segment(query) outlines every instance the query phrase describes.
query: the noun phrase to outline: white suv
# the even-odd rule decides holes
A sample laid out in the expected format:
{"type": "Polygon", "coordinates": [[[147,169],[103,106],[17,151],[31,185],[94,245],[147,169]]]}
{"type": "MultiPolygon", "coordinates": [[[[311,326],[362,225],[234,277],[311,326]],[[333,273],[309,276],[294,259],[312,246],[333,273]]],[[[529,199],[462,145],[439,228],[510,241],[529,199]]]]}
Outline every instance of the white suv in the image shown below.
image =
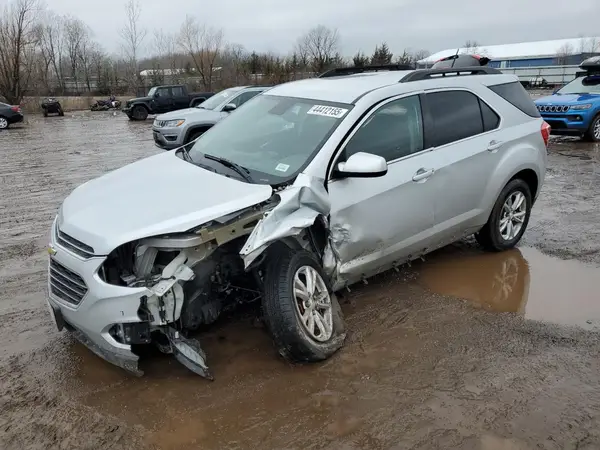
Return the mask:
{"type": "Polygon", "coordinates": [[[49,306],[59,328],[67,328],[98,355],[139,375],[135,345],[154,343],[195,372],[211,378],[203,351],[191,333],[215,321],[220,314],[240,303],[258,301],[278,352],[294,362],[324,360],[340,348],[345,340],[344,320],[334,292],[474,233],[483,247],[495,252],[516,246],[524,232],[545,177],[549,129],[516,77],[485,67],[413,70],[392,66],[383,71],[370,68],[334,70],[318,78],[282,84],[249,101],[243,108],[205,133],[193,146],[146,158],[77,187],[65,200],[52,226],[49,274],[49,306]]]}

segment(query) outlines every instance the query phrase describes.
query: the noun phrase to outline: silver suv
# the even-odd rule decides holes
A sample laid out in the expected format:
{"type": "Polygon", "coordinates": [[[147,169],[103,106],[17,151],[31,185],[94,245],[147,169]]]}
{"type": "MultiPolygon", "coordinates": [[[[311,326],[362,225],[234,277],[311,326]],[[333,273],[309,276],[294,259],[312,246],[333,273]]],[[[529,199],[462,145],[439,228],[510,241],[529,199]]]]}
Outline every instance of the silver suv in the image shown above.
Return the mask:
{"type": "Polygon", "coordinates": [[[171,150],[195,140],[216,123],[226,117],[233,111],[255,96],[269,88],[265,86],[241,86],[223,90],[195,107],[171,112],[157,116],[153,123],[153,136],[156,146],[166,150],[171,150]]]}
{"type": "Polygon", "coordinates": [[[145,158],[77,187],[64,201],[51,228],[48,304],[59,328],[69,330],[100,356],[139,375],[135,345],[153,343],[199,375],[211,377],[200,343],[190,334],[214,322],[223,313],[242,303],[258,302],[278,353],[293,361],[316,361],[328,358],[342,346],[346,336],[344,320],[334,292],[384,271],[401,265],[473,233],[485,249],[496,252],[514,247],[523,235],[544,180],[550,131],[516,77],[485,67],[414,70],[391,66],[387,71],[373,71],[368,68],[336,70],[318,78],[282,84],[253,99],[228,118],[214,126],[191,146],[145,158]]]}

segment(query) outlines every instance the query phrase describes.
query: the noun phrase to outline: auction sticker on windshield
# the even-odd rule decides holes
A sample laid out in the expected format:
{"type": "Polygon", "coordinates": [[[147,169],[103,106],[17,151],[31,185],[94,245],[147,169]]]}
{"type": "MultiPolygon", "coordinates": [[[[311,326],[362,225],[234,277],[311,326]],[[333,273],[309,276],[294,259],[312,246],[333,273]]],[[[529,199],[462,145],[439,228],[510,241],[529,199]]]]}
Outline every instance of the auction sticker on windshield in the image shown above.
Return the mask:
{"type": "Polygon", "coordinates": [[[286,164],[281,163],[276,166],[275,170],[282,172],[287,172],[290,166],[286,164]]]}
{"type": "Polygon", "coordinates": [[[334,118],[338,119],[344,116],[348,111],[347,109],[336,107],[321,105],[315,105],[306,112],[311,115],[317,115],[334,118]]]}

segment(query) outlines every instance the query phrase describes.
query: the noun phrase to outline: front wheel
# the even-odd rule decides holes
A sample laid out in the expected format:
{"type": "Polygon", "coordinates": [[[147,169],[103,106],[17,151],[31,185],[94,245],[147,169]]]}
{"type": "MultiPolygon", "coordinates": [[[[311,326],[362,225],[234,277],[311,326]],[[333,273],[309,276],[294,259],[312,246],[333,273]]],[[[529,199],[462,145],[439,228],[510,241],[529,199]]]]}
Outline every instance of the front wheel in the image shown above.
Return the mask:
{"type": "Polygon", "coordinates": [[[263,309],[265,320],[279,354],[290,361],[301,362],[311,362],[325,360],[342,347],[346,336],[344,320],[339,303],[327,284],[321,266],[312,253],[305,251],[293,251],[284,244],[276,244],[269,252],[264,281],[263,309]]]}
{"type": "Polygon", "coordinates": [[[132,111],[132,116],[134,120],[138,120],[142,121],[147,119],[148,115],[148,111],[145,107],[141,106],[135,106],[132,111]]]}
{"type": "Polygon", "coordinates": [[[591,125],[590,126],[585,135],[588,139],[594,142],[600,142],[600,114],[598,114],[592,121],[591,125]]]}
{"type": "Polygon", "coordinates": [[[525,231],[529,221],[532,205],[532,198],[531,191],[527,183],[520,179],[515,179],[508,183],[501,192],[495,204],[487,223],[475,236],[478,242],[488,251],[500,251],[512,248],[519,242],[525,231]]]}

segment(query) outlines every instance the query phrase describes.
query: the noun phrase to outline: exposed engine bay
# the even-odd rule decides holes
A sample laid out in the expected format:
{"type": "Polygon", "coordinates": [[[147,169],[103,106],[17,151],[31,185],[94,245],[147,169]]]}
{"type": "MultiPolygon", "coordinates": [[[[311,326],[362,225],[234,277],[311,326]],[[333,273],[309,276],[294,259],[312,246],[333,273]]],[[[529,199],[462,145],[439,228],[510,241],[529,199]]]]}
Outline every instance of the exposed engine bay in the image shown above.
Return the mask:
{"type": "Polygon", "coordinates": [[[143,323],[130,327],[116,327],[110,334],[119,342],[135,344],[153,343],[164,353],[173,354],[178,361],[197,374],[209,379],[213,378],[198,340],[191,338],[189,334],[213,323],[224,313],[232,310],[241,304],[259,301],[262,295],[260,266],[262,261],[260,257],[246,269],[240,252],[248,237],[265,214],[275,206],[276,202],[270,201],[203,225],[186,233],[148,238],[122,245],[110,254],[101,268],[100,275],[106,283],[122,286],[147,288],[153,295],[142,297],[138,314],[143,323]]]}

